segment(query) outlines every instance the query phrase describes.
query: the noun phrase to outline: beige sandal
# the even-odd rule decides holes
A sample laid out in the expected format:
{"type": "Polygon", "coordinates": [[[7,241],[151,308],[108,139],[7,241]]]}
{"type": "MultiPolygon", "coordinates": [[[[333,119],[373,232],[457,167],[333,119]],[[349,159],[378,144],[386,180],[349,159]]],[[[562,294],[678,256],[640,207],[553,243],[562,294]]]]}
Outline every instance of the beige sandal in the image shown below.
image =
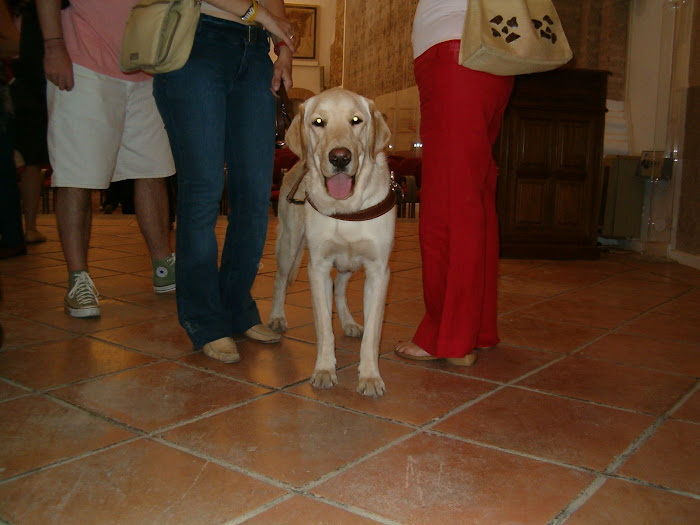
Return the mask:
{"type": "MultiPolygon", "coordinates": [[[[395,354],[402,358],[417,361],[431,361],[444,359],[448,363],[457,366],[472,366],[476,361],[477,357],[475,352],[472,352],[460,358],[452,357],[444,358],[431,355],[413,355],[400,351],[395,345],[394,352],[395,354]]],[[[418,348],[421,348],[413,343],[408,343],[418,348]]],[[[400,341],[397,345],[401,343],[400,341]]]]}
{"type": "Polygon", "coordinates": [[[240,361],[240,357],[235,343],[231,337],[224,337],[208,343],[204,345],[202,349],[204,354],[213,359],[226,363],[234,363],[240,361]]]}

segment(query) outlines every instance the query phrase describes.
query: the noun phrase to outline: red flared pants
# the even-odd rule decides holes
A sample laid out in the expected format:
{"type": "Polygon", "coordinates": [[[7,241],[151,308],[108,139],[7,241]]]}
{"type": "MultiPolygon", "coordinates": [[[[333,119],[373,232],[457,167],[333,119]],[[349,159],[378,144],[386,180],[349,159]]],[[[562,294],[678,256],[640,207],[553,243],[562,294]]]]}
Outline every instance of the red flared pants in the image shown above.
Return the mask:
{"type": "Polygon", "coordinates": [[[492,147],[500,128],[502,116],[512,91],[513,79],[470,70],[458,64],[459,41],[454,40],[435,45],[415,60],[415,75],[420,95],[421,122],[420,132],[423,148],[421,198],[419,230],[423,270],[422,275],[426,312],[412,341],[430,354],[440,357],[462,357],[477,348],[498,344],[497,319],[498,230],[495,202],[497,168],[492,155],[492,147]]]}

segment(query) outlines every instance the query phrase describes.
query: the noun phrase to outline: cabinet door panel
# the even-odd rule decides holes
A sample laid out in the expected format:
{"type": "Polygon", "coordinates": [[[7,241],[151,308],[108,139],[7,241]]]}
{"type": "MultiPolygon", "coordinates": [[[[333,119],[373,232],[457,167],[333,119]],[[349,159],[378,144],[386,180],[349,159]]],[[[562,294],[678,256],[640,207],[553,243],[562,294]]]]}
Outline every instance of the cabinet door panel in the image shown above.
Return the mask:
{"type": "Polygon", "coordinates": [[[554,202],[554,209],[553,226],[562,228],[571,229],[575,232],[585,228],[584,220],[585,214],[583,208],[584,201],[583,196],[585,192],[582,184],[577,182],[559,181],[556,186],[554,202]]]}
{"type": "Polygon", "coordinates": [[[498,181],[497,204],[501,237],[501,255],[507,257],[546,258],[596,258],[600,255],[596,245],[598,196],[603,144],[607,71],[562,69],[550,72],[516,77],[513,94],[505,115],[500,139],[496,151],[500,169],[498,181]]]}
{"type": "Polygon", "coordinates": [[[516,116],[514,135],[518,140],[514,158],[515,168],[518,173],[523,173],[530,177],[541,177],[551,169],[553,156],[553,152],[551,146],[553,138],[553,123],[551,119],[546,119],[537,115],[524,114],[516,116]]]}
{"type": "Polygon", "coordinates": [[[519,180],[515,189],[516,196],[514,217],[516,226],[522,227],[523,226],[541,225],[546,221],[545,214],[545,207],[547,196],[547,186],[546,181],[538,180],[519,180]]]}
{"type": "Polygon", "coordinates": [[[595,150],[592,146],[593,124],[590,118],[583,120],[577,120],[560,118],[557,127],[557,161],[554,169],[559,169],[565,172],[570,176],[577,176],[584,180],[589,171],[591,152],[595,150]]]}
{"type": "Polygon", "coordinates": [[[596,121],[589,116],[559,111],[547,120],[542,117],[539,110],[527,108],[511,108],[508,116],[511,143],[518,145],[510,154],[508,174],[499,180],[499,202],[508,204],[509,210],[501,216],[501,240],[516,242],[587,243],[591,236],[591,208],[592,187],[596,170],[594,161],[598,150],[595,143],[596,121]]]}

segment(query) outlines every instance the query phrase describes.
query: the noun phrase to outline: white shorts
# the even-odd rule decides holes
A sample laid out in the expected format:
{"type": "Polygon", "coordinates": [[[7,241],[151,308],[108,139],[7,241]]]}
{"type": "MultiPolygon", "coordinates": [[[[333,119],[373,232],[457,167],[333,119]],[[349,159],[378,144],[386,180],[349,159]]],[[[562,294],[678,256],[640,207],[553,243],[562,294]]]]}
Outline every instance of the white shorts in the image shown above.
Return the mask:
{"type": "Polygon", "coordinates": [[[47,82],[47,94],[49,121],[48,130],[48,144],[50,160],[53,169],[52,182],[53,187],[71,187],[93,189],[107,189],[111,181],[130,179],[168,177],[176,172],[166,131],[152,94],[152,81],[132,82],[103,75],[74,63],[73,67],[75,84],[71,91],[60,91],[52,82],[47,82]]]}

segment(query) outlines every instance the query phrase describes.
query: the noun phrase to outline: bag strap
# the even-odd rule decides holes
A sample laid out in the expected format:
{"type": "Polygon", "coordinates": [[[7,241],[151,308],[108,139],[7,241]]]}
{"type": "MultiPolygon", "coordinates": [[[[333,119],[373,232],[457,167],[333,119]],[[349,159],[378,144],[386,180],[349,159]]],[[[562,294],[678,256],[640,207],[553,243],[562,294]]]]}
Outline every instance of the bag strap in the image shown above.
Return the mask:
{"type": "Polygon", "coordinates": [[[278,97],[277,100],[276,128],[276,147],[283,147],[285,143],[285,138],[286,130],[291,123],[293,118],[293,113],[291,104],[283,82],[281,82],[279,90],[277,92],[278,97]]]}

